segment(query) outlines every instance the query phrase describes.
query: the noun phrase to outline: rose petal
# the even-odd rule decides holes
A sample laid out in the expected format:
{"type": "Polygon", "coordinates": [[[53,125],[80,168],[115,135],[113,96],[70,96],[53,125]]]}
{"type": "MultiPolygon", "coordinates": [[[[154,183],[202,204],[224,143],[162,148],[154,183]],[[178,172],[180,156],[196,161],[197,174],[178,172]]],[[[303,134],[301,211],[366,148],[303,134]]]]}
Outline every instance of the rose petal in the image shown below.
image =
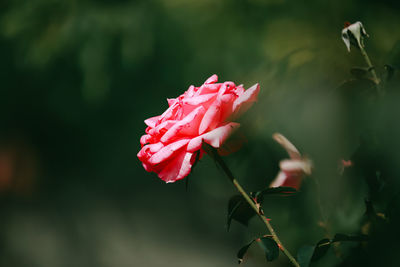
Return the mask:
{"type": "Polygon", "coordinates": [[[206,80],[204,84],[212,84],[217,82],[218,80],[218,76],[215,74],[213,75],[206,80]]]}
{"type": "Polygon", "coordinates": [[[190,139],[184,139],[177,141],[166,146],[161,149],[150,158],[149,161],[150,164],[157,164],[170,158],[174,153],[175,152],[180,149],[187,144],[188,144],[189,140],[190,139]]]}
{"type": "Polygon", "coordinates": [[[148,133],[149,134],[153,136],[156,136],[164,133],[168,131],[171,127],[177,123],[177,121],[173,120],[167,120],[157,125],[156,127],[149,130],[148,133]]]}
{"type": "Polygon", "coordinates": [[[221,99],[217,97],[215,100],[207,110],[200,124],[199,129],[199,135],[203,134],[208,128],[212,129],[213,128],[221,122],[220,119],[221,107],[222,103],[221,99]]]}
{"type": "Polygon", "coordinates": [[[187,151],[190,152],[194,152],[200,150],[202,145],[203,139],[202,140],[203,135],[202,135],[200,136],[199,136],[190,140],[189,144],[188,142],[187,151]]]}
{"type": "Polygon", "coordinates": [[[153,154],[161,150],[164,146],[161,142],[157,142],[159,143],[150,144],[146,146],[149,152],[153,154]]]}
{"type": "Polygon", "coordinates": [[[175,98],[168,99],[167,97],[167,101],[169,106],[173,106],[171,105],[176,104],[174,103],[178,100],[175,98]]]}
{"type": "Polygon", "coordinates": [[[187,147],[187,151],[192,152],[194,152],[200,149],[203,141],[212,146],[218,149],[239,126],[240,128],[240,124],[232,122],[217,128],[209,132],[192,139],[189,143],[187,147]]]}
{"type": "Polygon", "coordinates": [[[178,105],[177,100],[173,105],[168,108],[161,116],[160,114],[160,121],[163,121],[168,120],[173,116],[174,112],[175,111],[176,111],[178,105]]]}
{"type": "Polygon", "coordinates": [[[218,83],[214,84],[203,84],[198,90],[195,94],[195,96],[203,95],[211,93],[215,94],[215,92],[217,92],[221,86],[221,83],[218,83]]]}
{"type": "Polygon", "coordinates": [[[230,90],[235,88],[236,86],[234,82],[230,81],[226,81],[225,83],[224,81],[224,84],[227,88],[228,89],[230,90]]]}
{"type": "Polygon", "coordinates": [[[203,136],[203,140],[207,143],[216,148],[219,148],[236,129],[240,127],[240,125],[241,124],[232,122],[225,125],[215,129],[214,130],[209,132],[203,136]]]}
{"type": "Polygon", "coordinates": [[[350,40],[348,32],[347,33],[348,29],[346,28],[342,30],[342,39],[344,42],[347,48],[348,52],[350,52],[350,40]]]}
{"type": "Polygon", "coordinates": [[[305,159],[300,159],[302,160],[283,160],[280,162],[280,166],[281,170],[291,172],[300,172],[309,175],[311,174],[311,170],[312,166],[311,162],[305,159]]]}
{"type": "Polygon", "coordinates": [[[192,105],[198,105],[203,104],[209,101],[214,97],[216,96],[215,93],[211,93],[213,94],[205,94],[197,96],[191,97],[192,98],[183,99],[182,102],[183,104],[192,105]]]}
{"type": "Polygon", "coordinates": [[[160,118],[162,116],[157,116],[149,118],[144,121],[147,126],[154,128],[156,124],[160,118]]]}
{"type": "Polygon", "coordinates": [[[358,21],[350,25],[347,29],[352,33],[355,38],[357,42],[359,47],[363,47],[362,38],[363,36],[367,36],[367,34],[361,22],[358,21]]]}
{"type": "Polygon", "coordinates": [[[197,133],[201,119],[205,111],[205,109],[201,106],[200,106],[196,108],[191,112],[184,118],[173,125],[161,138],[161,142],[165,143],[169,141],[174,138],[180,133],[188,135],[193,135],[197,133]]]}
{"type": "Polygon", "coordinates": [[[140,143],[142,147],[147,143],[148,143],[151,138],[151,136],[147,134],[146,135],[142,135],[140,139],[140,143]]]}
{"type": "Polygon", "coordinates": [[[276,134],[273,134],[273,139],[281,145],[288,153],[291,159],[299,159],[301,158],[301,154],[300,153],[297,149],[287,138],[282,135],[278,133],[274,133],[276,134]]]}
{"type": "Polygon", "coordinates": [[[221,99],[224,93],[227,92],[227,84],[225,83],[223,84],[222,84],[218,91],[218,93],[217,97],[221,99]]]}
{"type": "Polygon", "coordinates": [[[286,174],[284,172],[280,171],[277,176],[271,183],[269,187],[278,187],[282,186],[283,182],[284,183],[286,179],[286,174]]]}
{"type": "Polygon", "coordinates": [[[193,153],[189,153],[185,151],[182,151],[182,152],[171,160],[163,169],[158,175],[162,180],[168,183],[171,183],[184,178],[189,174],[192,166],[192,160],[193,153]]]}
{"type": "Polygon", "coordinates": [[[189,97],[189,98],[194,96],[194,95],[196,91],[196,87],[192,85],[188,88],[188,89],[184,94],[185,97],[189,97]]]}
{"type": "Polygon", "coordinates": [[[142,162],[142,165],[147,172],[152,172],[153,171],[151,165],[148,164],[144,162],[142,162]]]}
{"type": "Polygon", "coordinates": [[[260,90],[260,87],[258,83],[257,83],[250,88],[244,91],[244,93],[239,96],[235,101],[233,105],[233,112],[234,112],[236,116],[238,116],[244,112],[251,107],[251,106],[257,99],[258,94],[260,90]]]}
{"type": "Polygon", "coordinates": [[[289,173],[281,171],[276,178],[270,185],[270,187],[291,187],[297,189],[295,190],[299,190],[303,177],[303,175],[296,173],[289,173]]]}
{"type": "Polygon", "coordinates": [[[238,96],[243,94],[245,90],[243,86],[243,84],[240,84],[242,85],[238,85],[234,90],[234,92],[237,96],[238,94],[238,96]]]}
{"type": "Polygon", "coordinates": [[[234,94],[230,93],[231,94],[226,94],[221,97],[222,101],[221,110],[221,114],[220,119],[222,122],[226,120],[232,115],[232,111],[233,103],[236,98],[236,97],[234,94]]]}
{"type": "Polygon", "coordinates": [[[137,157],[141,160],[146,171],[154,171],[152,164],[149,163],[148,160],[153,154],[157,152],[165,146],[160,142],[159,143],[151,144],[149,144],[145,146],[138,152],[137,157]]]}

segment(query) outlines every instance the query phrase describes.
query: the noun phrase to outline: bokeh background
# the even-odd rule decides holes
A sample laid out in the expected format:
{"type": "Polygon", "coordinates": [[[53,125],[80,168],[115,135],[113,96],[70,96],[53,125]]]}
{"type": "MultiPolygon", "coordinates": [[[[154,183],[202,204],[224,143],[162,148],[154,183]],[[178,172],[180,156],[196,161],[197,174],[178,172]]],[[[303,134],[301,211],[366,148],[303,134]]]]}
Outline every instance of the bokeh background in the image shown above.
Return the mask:
{"type": "MultiPolygon", "coordinates": [[[[279,160],[287,157],[285,151],[270,138],[274,132],[281,132],[315,163],[314,174],[304,182],[301,193],[291,197],[268,197],[264,204],[267,217],[271,219],[281,239],[294,254],[303,244],[313,245],[327,235],[331,237],[336,233],[356,234],[366,231],[365,199],[371,200],[378,214],[388,217],[388,206],[394,215],[379,228],[370,246],[354,244],[342,246],[340,260],[332,250],[317,266],[357,266],[376,265],[396,266],[397,226],[398,195],[399,129],[399,75],[396,68],[400,67],[400,4],[396,1],[345,1],[231,0],[211,1],[168,0],[70,1],[48,0],[16,1],[2,0],[0,7],[0,266],[30,266],[34,267],[83,266],[115,267],[132,266],[235,266],[237,249],[266,230],[256,218],[250,221],[249,229],[233,221],[230,231],[226,231],[227,201],[235,192],[228,180],[212,160],[204,157],[190,176],[187,191],[184,181],[166,185],[154,174],[146,173],[136,156],[140,148],[139,139],[145,128],[143,119],[163,113],[167,106],[166,98],[177,97],[192,84],[198,86],[214,73],[223,81],[230,80],[248,87],[257,82],[262,86],[259,101],[241,120],[243,134],[248,139],[242,150],[225,158],[246,189],[253,191],[266,187],[277,173],[279,160]],[[349,54],[340,37],[344,21],[355,22],[361,20],[370,36],[365,47],[384,82],[386,95],[383,99],[377,98],[375,88],[367,78],[359,79],[349,72],[352,67],[366,64],[355,47],[349,54]],[[351,160],[361,167],[341,173],[339,164],[342,159],[351,160]],[[328,223],[328,232],[318,224],[323,216],[328,223]],[[390,73],[383,67],[390,63],[390,73]]],[[[283,254],[278,261],[267,264],[261,250],[254,245],[246,257],[245,266],[290,266],[283,254]]]]}

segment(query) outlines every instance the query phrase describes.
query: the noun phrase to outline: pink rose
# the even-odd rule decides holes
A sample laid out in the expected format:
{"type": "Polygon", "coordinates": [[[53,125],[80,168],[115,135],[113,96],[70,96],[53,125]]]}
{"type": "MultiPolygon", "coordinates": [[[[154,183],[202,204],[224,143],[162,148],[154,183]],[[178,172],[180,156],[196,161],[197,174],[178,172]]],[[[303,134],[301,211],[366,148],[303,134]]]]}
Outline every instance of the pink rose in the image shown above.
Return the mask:
{"type": "Polygon", "coordinates": [[[306,158],[304,158],[293,144],[281,134],[274,134],[273,137],[288,153],[291,159],[285,159],[280,162],[280,171],[277,176],[274,180],[270,185],[270,187],[291,187],[299,190],[302,181],[305,176],[311,174],[312,164],[310,160],[306,158]]]}
{"type": "Polygon", "coordinates": [[[246,90],[241,85],[237,86],[232,82],[217,83],[218,79],[217,75],[212,75],[201,87],[190,86],[186,92],[174,99],[168,99],[169,108],[161,115],[145,120],[146,128],[146,134],[141,137],[140,142],[142,147],[137,156],[142,163],[146,171],[157,173],[160,178],[168,183],[182,179],[189,174],[195,161],[202,156],[202,141],[218,149],[240,124],[232,121],[239,115],[244,112],[256,101],[259,90],[258,83],[246,90]]]}

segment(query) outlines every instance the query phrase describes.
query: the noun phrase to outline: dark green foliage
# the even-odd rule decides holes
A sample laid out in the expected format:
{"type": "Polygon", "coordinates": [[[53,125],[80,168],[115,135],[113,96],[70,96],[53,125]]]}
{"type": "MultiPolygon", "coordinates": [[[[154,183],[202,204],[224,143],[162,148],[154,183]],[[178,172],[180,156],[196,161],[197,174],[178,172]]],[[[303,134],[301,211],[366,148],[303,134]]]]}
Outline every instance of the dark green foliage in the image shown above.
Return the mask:
{"type": "Polygon", "coordinates": [[[232,197],[231,197],[228,204],[227,228],[228,232],[229,231],[232,219],[237,221],[246,226],[247,226],[250,219],[256,214],[255,212],[245,200],[241,195],[236,195],[232,197]]]}
{"type": "Polygon", "coordinates": [[[243,261],[243,259],[248,250],[255,240],[252,240],[251,242],[244,246],[239,250],[237,254],[238,262],[240,265],[243,261]]]}
{"type": "Polygon", "coordinates": [[[298,254],[298,259],[300,264],[301,261],[301,267],[307,267],[312,262],[318,261],[326,254],[333,243],[338,242],[361,242],[368,241],[368,236],[364,235],[347,235],[338,233],[331,239],[325,238],[321,240],[314,246],[305,245],[299,249],[298,254]]]}
{"type": "Polygon", "coordinates": [[[298,251],[297,256],[297,260],[300,265],[300,267],[308,267],[310,263],[316,247],[308,245],[303,245],[298,251]]]}
{"type": "Polygon", "coordinates": [[[335,235],[331,242],[341,242],[348,241],[359,242],[368,241],[368,236],[364,235],[347,235],[338,233],[338,234],[335,235]]]}
{"type": "Polygon", "coordinates": [[[267,188],[257,192],[253,193],[254,196],[258,202],[262,202],[264,196],[269,195],[292,196],[290,195],[292,195],[298,191],[294,188],[290,187],[276,187],[274,188],[267,188]]]}
{"type": "Polygon", "coordinates": [[[279,254],[279,248],[276,242],[270,237],[262,237],[258,243],[263,249],[265,253],[265,258],[266,256],[267,261],[272,261],[278,258],[279,254]]]}
{"type": "Polygon", "coordinates": [[[278,244],[274,241],[272,237],[268,236],[264,236],[259,238],[254,239],[249,243],[244,246],[238,251],[237,256],[240,265],[240,263],[242,263],[244,257],[251,245],[256,241],[263,250],[265,254],[267,261],[272,261],[278,258],[279,254],[279,248],[278,244]]]}
{"type": "Polygon", "coordinates": [[[316,245],[314,249],[314,252],[312,256],[311,261],[316,261],[320,259],[320,258],[324,256],[330,247],[331,246],[331,242],[330,239],[321,239],[316,245]]]}

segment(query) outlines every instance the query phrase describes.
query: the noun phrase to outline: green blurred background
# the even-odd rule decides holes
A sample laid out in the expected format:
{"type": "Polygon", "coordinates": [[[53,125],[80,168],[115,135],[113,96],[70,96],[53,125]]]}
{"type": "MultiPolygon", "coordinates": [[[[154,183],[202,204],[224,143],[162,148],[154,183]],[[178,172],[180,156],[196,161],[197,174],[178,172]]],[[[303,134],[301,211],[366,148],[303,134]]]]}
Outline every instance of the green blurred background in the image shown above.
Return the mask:
{"type": "MultiPolygon", "coordinates": [[[[166,185],[154,174],[146,173],[136,156],[140,148],[139,139],[145,128],[143,120],[162,113],[167,107],[166,99],[178,96],[192,84],[198,86],[214,73],[223,81],[230,80],[247,88],[257,82],[262,86],[259,101],[242,119],[242,132],[249,140],[242,150],[225,158],[234,173],[249,191],[267,187],[278,171],[278,162],[287,156],[284,150],[272,141],[272,133],[281,132],[315,162],[314,178],[319,180],[320,201],[332,233],[360,233],[365,211],[364,198],[375,200],[377,210],[383,212],[390,201],[382,197],[381,188],[362,179],[378,173],[392,189],[385,197],[394,196],[398,187],[399,134],[398,111],[398,72],[386,86],[386,97],[378,103],[369,83],[344,83],[354,78],[349,71],[352,66],[366,66],[357,48],[348,53],[340,37],[344,21],[362,21],[370,37],[366,42],[366,48],[378,73],[385,76],[384,64],[400,68],[400,4],[396,1],[344,1],[230,0],[213,1],[165,0],[73,1],[43,0],[21,1],[2,0],[0,6],[0,266],[54,267],[59,266],[183,266],[235,266],[237,249],[265,230],[256,218],[252,220],[248,229],[234,221],[229,233],[225,227],[227,201],[235,191],[223,174],[209,158],[205,157],[190,176],[187,192],[184,181],[166,185]],[[339,175],[338,164],[341,159],[354,159],[358,154],[367,168],[349,175],[339,175]],[[359,144],[372,144],[360,152],[359,144]]],[[[325,231],[317,225],[321,218],[317,203],[317,187],[309,178],[304,184],[301,193],[293,197],[271,197],[264,202],[265,209],[282,240],[294,254],[304,244],[314,244],[325,236],[325,231]]],[[[250,250],[244,266],[267,266],[261,250],[255,247],[250,250]]],[[[395,256],[382,250],[369,260],[372,265],[385,262],[387,266],[395,266],[395,256]]],[[[386,227],[376,245],[394,246],[392,228],[386,227]]],[[[350,246],[343,248],[343,257],[365,266],[350,246]]],[[[319,266],[333,266],[339,262],[332,251],[319,266]]],[[[283,255],[269,266],[288,266],[288,260],[283,255]]]]}

